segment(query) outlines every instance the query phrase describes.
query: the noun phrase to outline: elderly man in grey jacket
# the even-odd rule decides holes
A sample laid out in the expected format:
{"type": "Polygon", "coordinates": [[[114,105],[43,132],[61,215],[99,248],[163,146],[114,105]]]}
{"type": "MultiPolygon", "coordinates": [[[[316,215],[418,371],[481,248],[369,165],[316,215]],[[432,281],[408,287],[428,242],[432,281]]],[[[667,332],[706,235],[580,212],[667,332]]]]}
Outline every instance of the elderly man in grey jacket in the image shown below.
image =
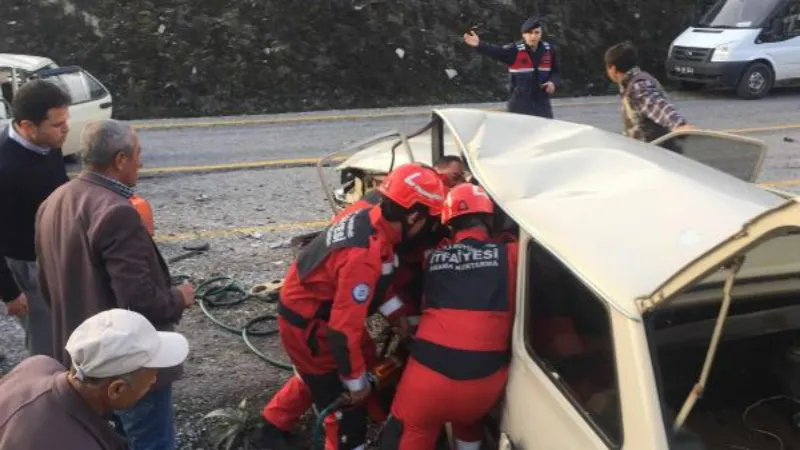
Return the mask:
{"type": "MultiPolygon", "coordinates": [[[[129,124],[111,119],[88,123],[81,137],[81,154],[84,170],[79,176],[57,189],[41,204],[36,217],[36,247],[39,266],[38,277],[43,296],[51,308],[55,349],[63,349],[70,334],[85,319],[102,311],[115,308],[129,309],[144,315],[159,331],[171,331],[181,318],[184,309],[194,303],[194,288],[188,283],[172,288],[168,268],[130,199],[137,183],[141,152],[138,136],[129,124]]],[[[132,450],[170,450],[175,448],[171,383],[182,374],[182,366],[159,370],[157,383],[149,394],[133,407],[116,413],[132,450]]],[[[55,355],[67,368],[70,364],[70,355],[63,350],[55,355]]]]}

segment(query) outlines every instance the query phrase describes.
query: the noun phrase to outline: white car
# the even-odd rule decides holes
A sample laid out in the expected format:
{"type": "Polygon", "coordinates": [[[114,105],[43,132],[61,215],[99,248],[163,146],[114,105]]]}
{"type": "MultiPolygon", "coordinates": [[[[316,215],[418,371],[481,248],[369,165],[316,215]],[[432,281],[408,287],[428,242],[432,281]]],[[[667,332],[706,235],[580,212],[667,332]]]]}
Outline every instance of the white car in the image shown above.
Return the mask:
{"type": "MultiPolygon", "coordinates": [[[[512,334],[510,371],[505,396],[487,420],[485,449],[675,450],[732,448],[797,448],[800,413],[800,228],[800,197],[755,184],[768,148],[759,140],[704,129],[671,133],[659,141],[680,138],[682,154],[585,125],[503,112],[451,108],[433,110],[431,121],[419,132],[390,141],[395,133],[378,136],[353,146],[363,149],[336,167],[342,172],[352,171],[359,185],[346,193],[356,198],[360,188],[406,161],[434,162],[446,154],[462,154],[471,173],[496,204],[503,230],[517,235],[519,244],[515,321],[512,334]]],[[[323,184],[336,213],[331,187],[323,184]]]]}
{"type": "Polygon", "coordinates": [[[78,66],[69,66],[61,67],[52,60],[44,57],[0,53],[0,124],[0,128],[11,121],[11,100],[21,85],[33,79],[46,79],[57,84],[72,97],[69,123],[70,131],[62,148],[64,156],[74,160],[78,155],[80,134],[88,121],[111,118],[112,112],[112,96],[108,89],[92,75],[78,66]]]}

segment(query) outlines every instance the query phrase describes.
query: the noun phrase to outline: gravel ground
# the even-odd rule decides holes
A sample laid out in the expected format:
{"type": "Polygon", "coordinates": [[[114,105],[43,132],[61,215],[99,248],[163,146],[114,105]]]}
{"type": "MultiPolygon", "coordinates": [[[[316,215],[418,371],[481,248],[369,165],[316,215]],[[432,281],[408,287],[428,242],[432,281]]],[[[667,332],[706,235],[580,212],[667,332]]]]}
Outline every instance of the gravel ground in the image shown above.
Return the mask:
{"type": "MultiPolygon", "coordinates": [[[[197,279],[207,279],[214,276],[231,276],[248,289],[254,284],[282,278],[293,255],[285,245],[292,236],[316,229],[316,227],[242,233],[221,233],[215,230],[233,227],[265,227],[293,222],[323,221],[329,219],[331,211],[326,202],[315,171],[311,169],[284,169],[157,178],[142,180],[139,190],[151,203],[155,212],[159,246],[167,259],[184,252],[182,246],[200,239],[210,244],[210,250],[205,254],[171,264],[172,275],[187,275],[197,279]],[[202,230],[213,230],[194,238],[186,235],[202,230]]],[[[252,398],[253,411],[260,409],[290,373],[267,364],[249,350],[241,337],[214,325],[197,305],[186,312],[178,330],[186,335],[193,347],[186,364],[186,376],[175,384],[175,401],[181,450],[210,449],[202,438],[198,419],[210,411],[221,407],[237,405],[243,398],[252,398]]],[[[22,329],[3,313],[0,317],[0,348],[8,357],[0,366],[0,373],[6,372],[25,357],[22,329]]],[[[253,299],[231,308],[216,308],[211,311],[227,324],[240,327],[249,319],[265,313],[274,313],[274,304],[253,299]]],[[[276,336],[252,337],[253,344],[262,352],[280,361],[288,361],[276,336]]],[[[311,414],[307,414],[300,433],[310,437],[308,426],[311,414]]]]}
{"type": "MultiPolygon", "coordinates": [[[[142,180],[138,190],[151,202],[155,212],[159,246],[167,259],[184,252],[182,246],[200,241],[210,243],[210,251],[170,265],[173,275],[187,275],[199,280],[222,275],[232,277],[247,288],[256,283],[282,278],[292,258],[286,242],[293,236],[317,229],[332,215],[315,170],[307,168],[240,171],[236,172],[155,177],[142,180]],[[233,227],[247,229],[236,232],[233,227]]],[[[193,347],[186,365],[186,376],[174,385],[180,450],[210,449],[203,439],[199,418],[217,408],[237,405],[243,398],[250,398],[253,412],[259,410],[290,373],[265,363],[249,350],[240,337],[214,325],[197,306],[187,311],[178,329],[187,336],[193,347]]],[[[0,313],[0,351],[8,356],[0,365],[0,374],[6,372],[25,357],[22,331],[17,322],[0,313]]],[[[221,320],[233,326],[241,326],[249,319],[265,313],[274,313],[274,305],[256,300],[250,300],[237,306],[212,310],[221,320]]],[[[795,157],[787,147],[776,155],[784,164],[768,160],[762,180],[796,175],[796,166],[785,162],[795,157]]],[[[277,336],[252,338],[255,346],[262,352],[281,361],[286,361],[277,336]]],[[[310,437],[311,414],[307,414],[299,431],[304,436],[310,437]]],[[[303,444],[299,449],[310,448],[303,444]]]]}

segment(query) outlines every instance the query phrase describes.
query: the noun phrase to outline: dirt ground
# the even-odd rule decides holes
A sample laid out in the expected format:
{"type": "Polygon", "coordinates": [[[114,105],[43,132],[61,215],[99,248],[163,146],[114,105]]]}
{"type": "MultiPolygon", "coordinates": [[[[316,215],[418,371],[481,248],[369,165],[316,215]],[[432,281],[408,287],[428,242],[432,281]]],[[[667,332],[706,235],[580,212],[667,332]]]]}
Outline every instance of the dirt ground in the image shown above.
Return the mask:
{"type": "MultiPolygon", "coordinates": [[[[247,290],[255,284],[282,278],[293,256],[287,241],[293,236],[318,229],[321,222],[330,218],[330,211],[313,169],[282,169],[154,178],[141,180],[139,190],[151,203],[155,211],[158,245],[167,260],[184,252],[183,245],[207,242],[211,248],[204,254],[170,264],[173,277],[185,275],[197,280],[220,276],[232,277],[247,290]],[[242,232],[230,231],[234,227],[247,229],[242,232]]],[[[253,414],[260,409],[291,372],[269,365],[249,350],[241,337],[216,325],[196,305],[186,312],[178,328],[190,340],[191,352],[185,366],[185,377],[175,384],[174,398],[180,450],[212,450],[205,441],[199,418],[217,408],[234,406],[247,397],[253,414]]],[[[22,331],[16,322],[0,313],[0,350],[7,355],[6,361],[0,363],[0,373],[6,372],[25,357],[22,331]]],[[[242,327],[248,319],[267,313],[274,313],[275,305],[255,298],[233,307],[211,308],[211,312],[227,325],[242,327]]],[[[288,362],[277,335],[253,338],[252,342],[261,352],[282,362],[288,362]]],[[[308,412],[297,432],[310,439],[313,414],[308,412]]]]}

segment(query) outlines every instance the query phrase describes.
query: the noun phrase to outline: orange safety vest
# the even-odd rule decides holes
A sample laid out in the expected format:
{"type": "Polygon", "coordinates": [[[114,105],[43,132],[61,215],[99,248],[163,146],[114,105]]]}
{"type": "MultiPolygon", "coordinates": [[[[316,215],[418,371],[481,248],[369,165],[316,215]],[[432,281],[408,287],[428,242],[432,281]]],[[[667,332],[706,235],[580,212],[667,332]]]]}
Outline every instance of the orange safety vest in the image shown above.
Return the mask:
{"type": "Polygon", "coordinates": [[[150,235],[154,237],[155,230],[154,217],[152,209],[149,203],[142,197],[136,194],[134,194],[129,200],[131,204],[135,207],[141,218],[142,222],[150,235]]]}

